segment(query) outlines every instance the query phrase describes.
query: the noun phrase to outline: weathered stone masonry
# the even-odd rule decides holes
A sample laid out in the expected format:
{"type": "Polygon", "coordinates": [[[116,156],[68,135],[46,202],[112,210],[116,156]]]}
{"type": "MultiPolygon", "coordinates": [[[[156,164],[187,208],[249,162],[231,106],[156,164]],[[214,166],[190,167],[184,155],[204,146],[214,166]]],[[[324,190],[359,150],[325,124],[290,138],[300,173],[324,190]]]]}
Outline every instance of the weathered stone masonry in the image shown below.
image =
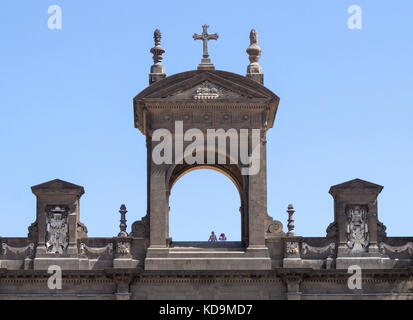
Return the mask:
{"type": "MultiPolygon", "coordinates": [[[[208,41],[204,40],[204,55],[197,70],[166,76],[162,60],[161,34],[157,29],[154,34],[155,46],[152,50],[154,62],[149,77],[150,85],[133,99],[135,126],[146,136],[148,159],[148,190],[147,213],[142,219],[133,223],[129,232],[126,228],[126,207],[122,206],[120,232],[117,236],[104,238],[88,238],[86,226],[80,222],[79,201],[84,192],[83,187],[57,179],[32,187],[32,191],[37,199],[36,217],[26,238],[0,238],[0,299],[347,299],[413,299],[413,237],[387,237],[385,225],[378,219],[378,199],[382,186],[358,179],[331,187],[330,193],[334,199],[334,221],[328,226],[325,237],[301,237],[294,232],[294,207],[288,206],[288,230],[284,233],[282,223],[272,218],[267,211],[266,132],[273,126],[280,98],[263,85],[264,79],[262,69],[258,62],[261,49],[257,43],[258,37],[255,30],[251,31],[248,53],[250,61],[246,76],[215,70],[208,53],[208,41]],[[241,241],[212,243],[198,242],[175,242],[169,236],[169,195],[174,183],[184,174],[197,168],[209,168],[224,173],[235,183],[240,195],[241,241]],[[242,175],[242,162],[222,164],[193,164],[181,163],[156,165],[151,159],[154,144],[151,137],[155,129],[168,128],[174,135],[175,121],[183,121],[184,129],[197,128],[204,132],[208,129],[261,129],[260,170],[256,175],[242,175]],[[62,270],[62,290],[50,290],[47,284],[50,275],[47,271],[50,265],[60,266],[62,270]],[[348,287],[348,267],[358,265],[362,271],[362,288],[353,290],[348,287]]],[[[218,34],[209,34],[205,25],[203,35],[194,35],[194,39],[218,39],[218,34]]],[[[229,160],[231,155],[227,149],[223,155],[229,160]]]]}

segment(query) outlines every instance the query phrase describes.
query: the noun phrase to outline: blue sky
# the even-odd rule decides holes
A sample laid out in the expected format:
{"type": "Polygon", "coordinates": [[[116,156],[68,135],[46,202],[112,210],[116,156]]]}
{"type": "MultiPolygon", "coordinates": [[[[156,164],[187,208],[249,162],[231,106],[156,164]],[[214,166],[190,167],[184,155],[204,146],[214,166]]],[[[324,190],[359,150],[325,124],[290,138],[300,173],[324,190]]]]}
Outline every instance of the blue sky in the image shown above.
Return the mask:
{"type": "MultiPolygon", "coordinates": [[[[201,42],[191,39],[194,32],[201,33],[203,23],[210,24],[210,32],[218,32],[220,37],[210,45],[211,58],[217,69],[245,74],[248,58],[245,51],[249,44],[249,30],[254,27],[258,32],[262,55],[260,62],[265,76],[265,85],[281,98],[275,126],[268,132],[268,213],[285,224],[289,202],[296,206],[296,233],[305,236],[324,236],[326,227],[333,219],[333,201],[328,192],[329,186],[358,177],[385,186],[379,198],[379,218],[388,228],[388,235],[412,235],[413,213],[410,199],[413,193],[412,147],[413,55],[413,2],[409,0],[387,1],[336,0],[290,1],[142,1],[44,1],[1,0],[0,5],[0,148],[0,236],[26,236],[28,227],[35,218],[35,198],[29,187],[56,178],[83,185],[87,191],[81,200],[81,219],[88,227],[90,236],[112,236],[118,233],[120,203],[126,203],[128,226],[146,214],[146,156],[144,136],[134,128],[132,98],[147,86],[154,29],[159,28],[163,33],[162,45],[166,51],[163,62],[168,75],[197,68],[202,52],[201,42]],[[49,30],[47,8],[54,4],[62,6],[63,30],[49,30]],[[349,30],[347,7],[358,4],[363,12],[362,30],[349,30]]],[[[235,188],[225,176],[215,172],[199,170],[186,175],[173,187],[171,199],[170,234],[176,240],[207,240],[210,230],[225,232],[230,240],[240,240],[239,197],[235,188]]]]}

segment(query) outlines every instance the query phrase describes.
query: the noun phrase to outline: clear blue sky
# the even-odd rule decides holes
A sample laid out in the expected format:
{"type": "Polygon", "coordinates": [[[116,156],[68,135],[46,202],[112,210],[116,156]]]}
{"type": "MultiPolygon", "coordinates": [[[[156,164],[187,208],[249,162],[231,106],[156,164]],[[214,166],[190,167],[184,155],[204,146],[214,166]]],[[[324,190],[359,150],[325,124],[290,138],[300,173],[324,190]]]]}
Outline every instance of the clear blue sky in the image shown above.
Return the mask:
{"type": "MultiPolygon", "coordinates": [[[[245,74],[248,58],[245,51],[249,44],[249,30],[257,28],[262,54],[261,63],[265,76],[265,84],[281,98],[275,126],[268,133],[268,213],[285,224],[287,204],[292,203],[296,206],[296,233],[305,236],[324,236],[326,227],[333,219],[333,201],[328,192],[329,186],[358,177],[386,186],[379,198],[379,219],[387,225],[389,235],[412,235],[413,153],[412,147],[413,89],[413,4],[412,0],[380,1],[355,0],[273,1],[121,1],[1,0],[0,5],[0,144],[0,236],[26,236],[28,227],[35,218],[35,198],[29,187],[56,178],[83,185],[87,191],[81,200],[81,219],[88,227],[90,236],[112,236],[118,233],[120,203],[126,203],[128,226],[146,214],[146,157],[144,136],[134,128],[132,98],[147,86],[148,73],[152,60],[149,50],[153,45],[152,35],[156,27],[163,33],[162,45],[166,50],[163,63],[168,75],[196,68],[201,58],[201,43],[192,40],[192,33],[202,31],[201,25],[208,22],[211,32],[219,32],[219,40],[211,44],[210,55],[217,69],[245,74]],[[363,30],[349,30],[347,8],[355,3],[363,9],[363,30]],[[63,16],[63,30],[48,30],[48,5],[61,5],[63,16]]],[[[177,240],[207,240],[210,230],[225,232],[230,240],[240,240],[239,196],[233,184],[220,173],[198,170],[185,176],[173,187],[171,199],[171,236],[177,240]]]]}

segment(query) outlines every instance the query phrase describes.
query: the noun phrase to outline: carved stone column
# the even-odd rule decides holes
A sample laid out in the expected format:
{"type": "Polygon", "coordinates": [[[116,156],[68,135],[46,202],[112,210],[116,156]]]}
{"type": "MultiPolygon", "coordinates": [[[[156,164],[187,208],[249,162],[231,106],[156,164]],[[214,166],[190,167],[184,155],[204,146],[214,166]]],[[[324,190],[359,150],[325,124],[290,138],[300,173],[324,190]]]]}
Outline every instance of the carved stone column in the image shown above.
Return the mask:
{"type": "Polygon", "coordinates": [[[169,208],[168,204],[166,180],[166,166],[160,166],[151,164],[151,170],[149,178],[150,182],[149,188],[150,192],[149,206],[150,214],[150,248],[167,248],[168,228],[168,214],[169,208]]]}
{"type": "Polygon", "coordinates": [[[267,205],[266,164],[266,146],[265,139],[261,139],[260,146],[260,158],[259,160],[260,164],[259,173],[248,175],[248,223],[249,227],[248,234],[248,242],[249,240],[247,251],[254,252],[258,255],[263,256],[269,256],[268,249],[265,244],[265,240],[266,230],[265,230],[267,214],[267,205]]]}
{"type": "MultiPolygon", "coordinates": [[[[168,229],[168,214],[169,210],[168,199],[168,187],[166,184],[166,177],[168,169],[168,164],[158,165],[152,161],[152,153],[154,146],[151,141],[151,137],[149,133],[147,144],[148,156],[147,154],[148,176],[148,202],[149,224],[149,233],[150,243],[146,257],[147,259],[161,257],[165,257],[168,251],[168,246],[167,242],[169,230],[168,229]]],[[[149,263],[144,265],[149,267],[149,263]]]]}

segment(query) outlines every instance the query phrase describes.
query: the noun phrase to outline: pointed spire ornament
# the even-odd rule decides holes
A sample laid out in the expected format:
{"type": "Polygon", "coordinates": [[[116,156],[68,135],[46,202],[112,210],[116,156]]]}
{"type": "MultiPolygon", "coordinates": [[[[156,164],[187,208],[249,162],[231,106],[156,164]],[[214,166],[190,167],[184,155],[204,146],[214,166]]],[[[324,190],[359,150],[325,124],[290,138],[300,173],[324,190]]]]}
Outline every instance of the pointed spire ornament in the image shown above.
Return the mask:
{"type": "Polygon", "coordinates": [[[287,223],[288,229],[287,236],[295,236],[296,234],[294,230],[295,228],[294,222],[294,218],[293,216],[295,212],[294,206],[291,204],[289,204],[288,207],[287,211],[288,215],[288,225],[287,223]]]}
{"type": "Polygon", "coordinates": [[[126,213],[128,212],[125,205],[123,203],[120,207],[119,213],[121,214],[120,225],[119,224],[120,229],[120,233],[117,235],[120,237],[127,237],[128,235],[126,231],[127,226],[126,223],[126,213]]]}
{"type": "Polygon", "coordinates": [[[258,42],[258,34],[256,30],[252,29],[250,33],[250,45],[247,49],[246,51],[249,56],[250,63],[247,68],[247,72],[246,77],[247,77],[261,84],[263,84],[264,83],[263,78],[262,68],[259,64],[258,62],[260,57],[261,51],[262,51],[257,42],[258,42]]]}
{"type": "Polygon", "coordinates": [[[162,55],[165,51],[161,46],[161,37],[162,37],[161,33],[159,29],[154,30],[154,39],[155,45],[150,51],[153,55],[154,64],[151,67],[149,77],[149,84],[151,84],[162,79],[166,77],[165,71],[164,67],[161,62],[163,58],[162,55]]]}

